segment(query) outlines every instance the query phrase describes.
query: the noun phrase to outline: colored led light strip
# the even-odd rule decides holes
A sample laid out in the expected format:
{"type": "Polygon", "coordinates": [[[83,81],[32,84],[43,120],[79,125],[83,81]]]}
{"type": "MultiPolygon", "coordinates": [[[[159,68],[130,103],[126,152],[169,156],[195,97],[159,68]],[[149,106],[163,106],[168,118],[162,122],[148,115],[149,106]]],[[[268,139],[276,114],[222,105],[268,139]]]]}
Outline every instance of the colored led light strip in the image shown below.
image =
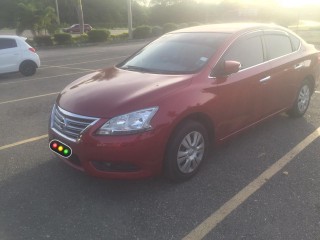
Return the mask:
{"type": "Polygon", "coordinates": [[[63,157],[66,158],[70,157],[72,153],[72,151],[70,147],[63,143],[58,140],[52,140],[49,144],[49,148],[54,152],[63,157]]]}

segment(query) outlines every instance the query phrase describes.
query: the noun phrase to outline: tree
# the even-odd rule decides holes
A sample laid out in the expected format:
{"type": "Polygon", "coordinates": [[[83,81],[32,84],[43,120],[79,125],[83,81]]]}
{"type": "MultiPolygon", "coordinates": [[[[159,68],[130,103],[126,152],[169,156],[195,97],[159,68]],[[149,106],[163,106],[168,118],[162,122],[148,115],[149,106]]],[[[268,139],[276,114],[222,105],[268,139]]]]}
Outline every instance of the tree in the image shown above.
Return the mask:
{"type": "MultiPolygon", "coordinates": [[[[158,5],[167,6],[174,5],[180,3],[187,2],[186,0],[182,1],[184,0],[151,0],[150,3],[151,6],[158,5]]],[[[194,2],[193,0],[190,1],[194,2]]]]}
{"type": "MultiPolygon", "coordinates": [[[[238,21],[246,21],[275,22],[285,26],[296,23],[299,18],[310,20],[320,20],[319,9],[319,5],[307,5],[302,8],[296,8],[288,9],[281,6],[277,0],[269,0],[267,6],[263,0],[247,1],[245,5],[239,0],[231,0],[211,1],[216,3],[212,5],[209,1],[189,0],[132,0],[133,27],[145,24],[154,25],[162,25],[168,22],[179,23],[190,23],[195,22],[208,23],[238,21]],[[248,14],[245,9],[252,9],[256,14],[248,14]]],[[[127,11],[126,0],[59,0],[60,19],[63,24],[73,24],[78,22],[81,25],[88,23],[96,27],[106,28],[121,27],[127,27],[127,11]]],[[[43,32],[53,32],[57,24],[55,9],[55,0],[0,0],[1,4],[0,13],[0,29],[4,27],[17,28],[20,33],[25,29],[30,29],[36,34],[43,32]]]]}
{"type": "Polygon", "coordinates": [[[40,31],[44,29],[44,30],[50,34],[53,34],[58,28],[58,19],[57,17],[55,8],[49,6],[45,8],[44,11],[41,11],[40,20],[39,18],[40,31]]]}
{"type": "MultiPolygon", "coordinates": [[[[127,7],[126,0],[82,0],[85,19],[86,23],[92,24],[96,24],[96,26],[104,28],[119,27],[127,27],[127,7]]],[[[132,10],[134,11],[134,8],[132,10]]]]}
{"type": "Polygon", "coordinates": [[[76,2],[76,6],[77,12],[80,28],[80,34],[83,34],[84,32],[84,19],[82,5],[82,1],[80,0],[75,0],[76,2]]]}
{"type": "Polygon", "coordinates": [[[17,10],[17,6],[15,2],[11,0],[1,0],[0,17],[0,29],[6,27],[15,27],[16,24],[15,13],[17,10]]]}
{"type": "Polygon", "coordinates": [[[18,35],[22,34],[24,30],[30,30],[34,36],[37,35],[42,34],[43,31],[53,33],[57,26],[55,10],[50,6],[46,6],[40,2],[34,0],[27,3],[21,2],[17,5],[18,11],[16,34],[18,35]]]}
{"type": "Polygon", "coordinates": [[[134,0],[134,2],[140,5],[147,6],[149,4],[149,0],[134,0]]]}

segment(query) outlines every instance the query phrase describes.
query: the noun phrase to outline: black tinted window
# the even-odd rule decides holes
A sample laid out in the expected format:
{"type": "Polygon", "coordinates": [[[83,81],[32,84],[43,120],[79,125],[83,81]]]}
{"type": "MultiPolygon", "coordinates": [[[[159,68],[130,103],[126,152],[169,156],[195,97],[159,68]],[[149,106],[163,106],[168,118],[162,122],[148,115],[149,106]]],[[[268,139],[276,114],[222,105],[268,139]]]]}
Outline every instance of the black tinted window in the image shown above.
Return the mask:
{"type": "Polygon", "coordinates": [[[15,40],[14,39],[0,38],[0,49],[5,49],[17,47],[17,44],[15,40]]]}
{"type": "Polygon", "coordinates": [[[241,63],[241,69],[243,69],[259,64],[263,62],[263,51],[261,39],[258,35],[254,37],[246,38],[238,41],[234,43],[226,53],[223,58],[223,60],[227,61],[228,60],[237,61],[241,63]]]}
{"type": "Polygon", "coordinates": [[[268,59],[273,59],[288,54],[292,52],[292,49],[291,42],[288,36],[284,35],[265,35],[264,37],[267,47],[267,51],[268,59]]]}

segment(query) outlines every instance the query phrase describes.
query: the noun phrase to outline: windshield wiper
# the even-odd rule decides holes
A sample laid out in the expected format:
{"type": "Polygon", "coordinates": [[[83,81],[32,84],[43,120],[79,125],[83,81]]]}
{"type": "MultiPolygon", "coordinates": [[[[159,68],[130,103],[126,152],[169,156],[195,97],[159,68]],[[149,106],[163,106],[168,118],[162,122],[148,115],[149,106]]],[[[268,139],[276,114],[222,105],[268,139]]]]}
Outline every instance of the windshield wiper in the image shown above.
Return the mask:
{"type": "Polygon", "coordinates": [[[143,72],[150,72],[150,70],[142,67],[133,66],[129,65],[124,65],[126,66],[122,66],[121,69],[132,71],[143,72]]]}
{"type": "Polygon", "coordinates": [[[122,69],[132,71],[143,72],[157,74],[168,74],[172,75],[189,74],[194,72],[182,71],[165,70],[155,69],[149,69],[141,67],[134,66],[128,65],[124,65],[126,66],[119,67],[122,69]]]}

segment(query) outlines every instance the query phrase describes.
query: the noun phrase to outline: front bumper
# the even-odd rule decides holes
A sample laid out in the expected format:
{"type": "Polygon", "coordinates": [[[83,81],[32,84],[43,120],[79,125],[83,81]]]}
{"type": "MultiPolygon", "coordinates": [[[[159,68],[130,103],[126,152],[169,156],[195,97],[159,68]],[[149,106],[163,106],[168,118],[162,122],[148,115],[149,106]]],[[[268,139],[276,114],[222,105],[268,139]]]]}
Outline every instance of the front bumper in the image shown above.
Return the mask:
{"type": "Polygon", "coordinates": [[[49,142],[54,139],[56,139],[68,145],[72,150],[72,155],[68,158],[64,158],[56,154],[60,158],[69,165],[76,169],[93,176],[112,179],[135,179],[148,177],[158,175],[162,172],[162,168],[165,149],[165,137],[162,131],[150,131],[138,134],[122,136],[98,136],[94,134],[95,130],[94,127],[86,130],[77,142],[73,142],[61,136],[49,128],[49,142]]]}

